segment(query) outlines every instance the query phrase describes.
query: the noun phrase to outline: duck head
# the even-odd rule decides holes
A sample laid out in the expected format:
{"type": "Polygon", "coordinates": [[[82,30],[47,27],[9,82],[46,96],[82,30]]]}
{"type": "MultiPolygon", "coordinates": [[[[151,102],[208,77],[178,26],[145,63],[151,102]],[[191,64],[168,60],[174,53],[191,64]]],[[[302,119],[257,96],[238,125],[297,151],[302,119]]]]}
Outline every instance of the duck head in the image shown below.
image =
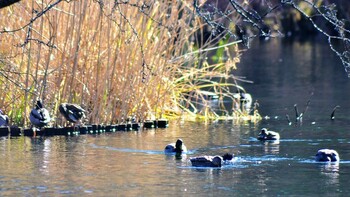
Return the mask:
{"type": "Polygon", "coordinates": [[[267,133],[267,129],[266,128],[262,128],[258,136],[259,139],[266,139],[268,134],[267,133]]]}
{"type": "Polygon", "coordinates": [[[37,110],[43,108],[43,105],[41,101],[42,100],[38,100],[36,104],[36,108],[37,110]]]}
{"type": "Polygon", "coordinates": [[[214,167],[221,167],[222,165],[222,161],[223,161],[222,157],[218,156],[215,156],[212,160],[212,165],[213,163],[214,167]]]}
{"type": "Polygon", "coordinates": [[[183,143],[182,139],[178,139],[175,144],[175,152],[180,153],[183,151],[182,145],[183,147],[183,143]]]}
{"type": "Polygon", "coordinates": [[[232,160],[234,156],[234,154],[227,153],[223,155],[223,158],[224,162],[226,160],[232,160]]]}
{"type": "Polygon", "coordinates": [[[262,128],[260,134],[265,135],[267,135],[267,129],[266,128],[262,128]]]}

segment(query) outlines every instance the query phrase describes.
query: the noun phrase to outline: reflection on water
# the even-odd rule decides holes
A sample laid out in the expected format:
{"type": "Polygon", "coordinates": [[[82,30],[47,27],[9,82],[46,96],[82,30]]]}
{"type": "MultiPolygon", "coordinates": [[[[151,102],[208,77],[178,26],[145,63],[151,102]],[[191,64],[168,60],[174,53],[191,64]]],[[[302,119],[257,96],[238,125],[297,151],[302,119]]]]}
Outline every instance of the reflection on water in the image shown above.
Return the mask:
{"type": "Polygon", "coordinates": [[[265,141],[264,144],[264,150],[265,154],[278,154],[279,152],[280,147],[279,145],[280,141],[278,140],[274,140],[276,141],[265,141]]]}
{"type": "Polygon", "coordinates": [[[273,41],[247,51],[243,57],[236,74],[246,76],[255,83],[244,85],[253,98],[259,100],[261,115],[271,117],[258,123],[222,121],[209,124],[171,121],[168,129],[153,129],[136,132],[121,132],[70,137],[59,136],[55,137],[35,138],[21,137],[12,139],[0,138],[0,196],[77,196],[81,195],[108,196],[202,196],[210,195],[225,196],[315,196],[324,195],[341,196],[350,192],[348,185],[350,165],[350,134],[348,130],[350,123],[348,114],[350,107],[348,103],[350,85],[337,59],[325,46],[318,43],[282,43],[273,41]],[[236,158],[232,165],[226,165],[221,168],[193,168],[188,158],[203,155],[222,155],[226,153],[234,153],[236,158]],[[314,156],[320,148],[328,148],[338,150],[341,159],[340,163],[320,163],[314,161],[314,156]],[[164,155],[163,146],[181,137],[190,151],[179,158],[174,155],[164,155]],[[263,127],[280,132],[281,140],[274,142],[261,142],[256,139],[258,132],[263,127]],[[309,98],[311,103],[303,117],[303,124],[289,124],[285,118],[287,113],[293,123],[295,118],[294,104],[297,104],[301,112],[309,98]],[[335,105],[342,106],[337,110],[335,120],[330,120],[330,113],[335,105]],[[313,95],[310,100],[310,91],[313,95]]]}
{"type": "Polygon", "coordinates": [[[337,162],[331,162],[333,163],[320,164],[319,166],[321,174],[325,176],[327,184],[332,185],[340,184],[339,183],[339,163],[337,162]]]}
{"type": "Polygon", "coordinates": [[[329,49],[328,44],[321,44],[320,42],[284,43],[277,40],[272,40],[273,46],[269,43],[262,43],[258,46],[254,46],[244,54],[239,68],[235,74],[241,76],[246,76],[247,79],[255,81],[253,84],[244,84],[244,87],[253,95],[253,99],[258,99],[260,104],[260,111],[264,117],[266,115],[272,117],[276,115],[282,117],[289,113],[292,123],[295,117],[294,108],[294,104],[298,104],[299,112],[303,112],[309,99],[311,104],[306,111],[303,122],[303,124],[310,124],[310,119],[317,123],[321,123],[319,118],[329,119],[333,108],[337,105],[341,105],[342,112],[338,111],[336,113],[338,118],[344,117],[344,111],[348,111],[349,107],[344,98],[350,97],[350,91],[345,91],[350,89],[350,82],[346,75],[341,63],[329,49]]]}

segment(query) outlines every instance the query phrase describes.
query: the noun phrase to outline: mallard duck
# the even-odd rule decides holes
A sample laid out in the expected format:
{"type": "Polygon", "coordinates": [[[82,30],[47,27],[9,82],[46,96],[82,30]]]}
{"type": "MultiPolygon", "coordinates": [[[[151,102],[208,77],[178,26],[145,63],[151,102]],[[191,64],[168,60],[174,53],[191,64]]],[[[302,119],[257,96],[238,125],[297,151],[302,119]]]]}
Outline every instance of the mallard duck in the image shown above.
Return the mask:
{"type": "Polygon", "coordinates": [[[9,120],[8,116],[4,114],[2,110],[0,110],[0,126],[8,126],[9,122],[9,120]]]}
{"type": "Polygon", "coordinates": [[[47,125],[50,121],[51,119],[48,110],[44,108],[42,102],[39,100],[38,100],[35,106],[36,107],[32,109],[29,118],[31,123],[34,127],[38,127],[41,128],[47,125]]]}
{"type": "Polygon", "coordinates": [[[60,113],[64,116],[66,120],[75,124],[80,124],[81,121],[84,117],[85,119],[85,110],[80,106],[76,104],[65,103],[61,103],[63,104],[60,104],[59,109],[60,113]]]}
{"type": "Polygon", "coordinates": [[[232,162],[234,155],[232,154],[226,153],[225,155],[221,156],[215,155],[217,156],[202,156],[189,158],[192,164],[192,166],[199,167],[220,167],[225,164],[230,164],[228,163],[232,162]]]}
{"type": "Polygon", "coordinates": [[[318,162],[335,162],[340,161],[340,158],[338,153],[337,152],[337,151],[330,149],[320,149],[319,151],[318,149],[317,155],[316,153],[315,160],[318,162]]]}
{"type": "Polygon", "coordinates": [[[183,139],[177,139],[176,143],[172,143],[167,145],[166,146],[164,150],[165,153],[180,153],[180,154],[184,152],[187,152],[187,148],[184,144],[182,140],[183,139]]]}
{"type": "Polygon", "coordinates": [[[190,160],[192,164],[192,166],[199,167],[221,167],[222,165],[223,158],[220,156],[198,156],[200,157],[196,157],[190,158],[190,160]]]}
{"type": "Polygon", "coordinates": [[[265,128],[261,129],[261,130],[257,138],[259,140],[279,140],[280,138],[280,137],[279,133],[273,131],[269,131],[265,128]]]}

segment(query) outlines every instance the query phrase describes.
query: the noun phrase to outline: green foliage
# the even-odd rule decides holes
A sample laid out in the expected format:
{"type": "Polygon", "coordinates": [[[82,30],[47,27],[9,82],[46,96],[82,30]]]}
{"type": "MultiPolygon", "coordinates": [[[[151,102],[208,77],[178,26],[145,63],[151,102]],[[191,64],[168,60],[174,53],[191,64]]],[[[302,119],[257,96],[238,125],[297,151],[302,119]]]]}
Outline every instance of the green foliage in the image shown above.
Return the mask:
{"type": "Polygon", "coordinates": [[[227,36],[224,38],[219,40],[218,44],[219,48],[216,51],[215,55],[212,56],[211,59],[213,62],[214,63],[223,63],[225,60],[225,48],[223,47],[221,47],[229,43],[229,37],[227,36]]]}

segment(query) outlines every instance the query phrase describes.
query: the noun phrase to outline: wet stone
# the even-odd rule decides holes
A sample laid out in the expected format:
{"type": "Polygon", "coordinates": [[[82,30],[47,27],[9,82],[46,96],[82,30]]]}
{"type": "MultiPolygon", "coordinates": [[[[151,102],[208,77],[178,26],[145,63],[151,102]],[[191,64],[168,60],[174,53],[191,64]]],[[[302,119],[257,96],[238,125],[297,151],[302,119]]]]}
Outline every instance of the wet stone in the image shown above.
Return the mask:
{"type": "Polygon", "coordinates": [[[117,127],[117,131],[126,131],[127,127],[127,125],[125,124],[119,124],[117,127]]]}
{"type": "Polygon", "coordinates": [[[79,129],[80,134],[88,134],[89,131],[87,126],[80,126],[79,129]]]}
{"type": "Polygon", "coordinates": [[[85,126],[87,129],[87,134],[89,134],[93,133],[93,130],[92,125],[85,125],[85,126]]]}
{"type": "Polygon", "coordinates": [[[10,127],[10,136],[13,137],[17,137],[22,135],[21,128],[19,127],[12,126],[14,127],[10,127]]]}
{"type": "Polygon", "coordinates": [[[168,126],[168,120],[164,119],[160,119],[158,120],[157,121],[157,128],[167,128],[168,126]]]}
{"type": "Polygon", "coordinates": [[[108,125],[106,126],[105,127],[105,132],[115,132],[116,130],[116,126],[114,125],[108,125]]]}
{"type": "Polygon", "coordinates": [[[58,129],[56,128],[50,127],[48,128],[44,128],[43,130],[45,134],[45,136],[51,136],[58,135],[58,129]]]}
{"type": "Polygon", "coordinates": [[[126,127],[127,129],[125,130],[130,131],[132,130],[132,124],[130,123],[128,123],[126,127]]]}
{"type": "Polygon", "coordinates": [[[8,136],[9,132],[9,128],[7,127],[0,127],[0,136],[8,136]]]}
{"type": "Polygon", "coordinates": [[[132,123],[132,127],[131,125],[133,131],[134,129],[136,131],[140,129],[140,123],[132,123]]]}
{"type": "Polygon", "coordinates": [[[146,121],[143,123],[144,128],[155,128],[155,124],[154,121],[148,121],[150,120],[146,121]]]}
{"type": "MultiPolygon", "coordinates": [[[[98,132],[98,125],[94,124],[92,126],[92,134],[97,134],[98,132]]],[[[91,133],[91,132],[90,131],[90,133],[91,133]]]]}

